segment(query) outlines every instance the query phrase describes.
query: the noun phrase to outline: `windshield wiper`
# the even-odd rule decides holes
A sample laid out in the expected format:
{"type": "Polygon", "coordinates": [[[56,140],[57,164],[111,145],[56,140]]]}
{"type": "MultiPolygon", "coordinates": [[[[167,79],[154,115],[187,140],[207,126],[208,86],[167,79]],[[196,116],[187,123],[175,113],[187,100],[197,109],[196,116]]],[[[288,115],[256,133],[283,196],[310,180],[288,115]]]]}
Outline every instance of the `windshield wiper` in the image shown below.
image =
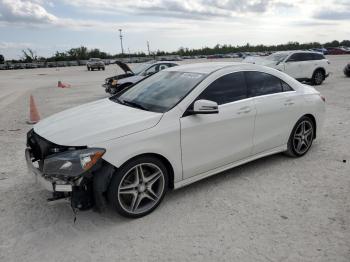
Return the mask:
{"type": "Polygon", "coordinates": [[[109,99],[123,105],[125,104],[124,101],[115,96],[116,97],[112,97],[109,99]]]}
{"type": "Polygon", "coordinates": [[[135,102],[130,101],[126,100],[124,100],[120,102],[124,103],[123,104],[132,106],[133,107],[148,111],[150,110],[145,107],[135,102]]]}

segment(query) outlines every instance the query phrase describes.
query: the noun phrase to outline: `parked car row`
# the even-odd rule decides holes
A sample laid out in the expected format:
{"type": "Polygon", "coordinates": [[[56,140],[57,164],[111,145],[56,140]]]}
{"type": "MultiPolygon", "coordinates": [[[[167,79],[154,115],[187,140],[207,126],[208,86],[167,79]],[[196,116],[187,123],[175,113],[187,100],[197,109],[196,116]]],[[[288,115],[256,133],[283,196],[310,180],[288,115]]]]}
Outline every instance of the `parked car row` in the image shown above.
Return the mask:
{"type": "MultiPolygon", "coordinates": [[[[2,64],[0,64],[0,70],[4,70],[23,69],[44,68],[62,67],[77,66],[86,65],[88,61],[89,60],[77,60],[73,61],[65,61],[49,62],[45,62],[25,63],[9,63],[9,62],[2,64]]],[[[105,65],[108,65],[112,62],[108,59],[103,60],[103,61],[105,65]]]]}

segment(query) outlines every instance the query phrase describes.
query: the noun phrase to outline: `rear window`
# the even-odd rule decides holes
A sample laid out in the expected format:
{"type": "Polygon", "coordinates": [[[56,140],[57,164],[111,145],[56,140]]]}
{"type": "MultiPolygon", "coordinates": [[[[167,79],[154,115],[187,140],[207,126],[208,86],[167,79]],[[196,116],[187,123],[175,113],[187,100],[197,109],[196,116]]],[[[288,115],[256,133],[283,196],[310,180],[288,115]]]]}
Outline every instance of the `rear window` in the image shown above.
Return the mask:
{"type": "Polygon", "coordinates": [[[248,87],[249,96],[252,97],[265,95],[279,93],[283,92],[294,91],[289,85],[282,80],[272,75],[266,73],[260,72],[256,72],[253,71],[249,72],[245,72],[246,80],[248,87]]]}
{"type": "Polygon", "coordinates": [[[282,92],[282,87],[280,79],[276,77],[266,73],[260,72],[245,72],[247,85],[248,85],[250,96],[254,97],[257,96],[272,94],[282,92]]]}
{"type": "Polygon", "coordinates": [[[315,53],[311,54],[312,56],[312,60],[321,60],[325,59],[324,55],[319,53],[315,53]]]}

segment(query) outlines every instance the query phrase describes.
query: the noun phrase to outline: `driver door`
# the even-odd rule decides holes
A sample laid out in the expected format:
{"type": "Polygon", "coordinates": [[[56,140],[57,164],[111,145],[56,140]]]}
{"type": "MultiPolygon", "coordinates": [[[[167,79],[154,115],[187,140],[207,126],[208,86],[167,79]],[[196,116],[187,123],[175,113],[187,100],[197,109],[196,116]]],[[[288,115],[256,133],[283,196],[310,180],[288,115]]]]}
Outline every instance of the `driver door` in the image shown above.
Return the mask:
{"type": "Polygon", "coordinates": [[[243,72],[239,72],[222,76],[209,85],[196,100],[203,99],[218,102],[219,113],[215,114],[200,114],[184,116],[180,119],[181,127],[181,140],[183,171],[183,178],[185,179],[211,170],[245,158],[251,155],[253,145],[254,123],[256,112],[254,105],[251,98],[247,98],[247,89],[243,72]]]}

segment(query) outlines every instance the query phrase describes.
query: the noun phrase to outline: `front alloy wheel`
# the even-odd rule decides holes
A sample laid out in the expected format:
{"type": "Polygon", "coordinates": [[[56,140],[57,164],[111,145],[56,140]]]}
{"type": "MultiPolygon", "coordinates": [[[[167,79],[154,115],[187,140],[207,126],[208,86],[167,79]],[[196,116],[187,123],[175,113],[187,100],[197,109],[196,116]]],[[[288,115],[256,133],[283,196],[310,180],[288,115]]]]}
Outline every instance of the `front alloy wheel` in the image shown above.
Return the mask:
{"type": "Polygon", "coordinates": [[[303,155],[307,153],[311,146],[314,138],[314,127],[313,123],[309,117],[302,117],[297,123],[293,129],[293,130],[288,142],[288,147],[287,154],[291,156],[298,157],[303,155]]]}
{"type": "Polygon", "coordinates": [[[152,158],[145,158],[128,163],[123,167],[117,173],[113,178],[109,190],[109,199],[118,212],[123,216],[136,218],[137,217],[141,217],[153,211],[160,203],[165,194],[167,187],[167,171],[163,164],[158,159],[152,158]]]}
{"type": "Polygon", "coordinates": [[[324,80],[324,75],[322,71],[321,70],[317,70],[314,74],[312,80],[313,84],[316,85],[321,85],[324,80]]]}

